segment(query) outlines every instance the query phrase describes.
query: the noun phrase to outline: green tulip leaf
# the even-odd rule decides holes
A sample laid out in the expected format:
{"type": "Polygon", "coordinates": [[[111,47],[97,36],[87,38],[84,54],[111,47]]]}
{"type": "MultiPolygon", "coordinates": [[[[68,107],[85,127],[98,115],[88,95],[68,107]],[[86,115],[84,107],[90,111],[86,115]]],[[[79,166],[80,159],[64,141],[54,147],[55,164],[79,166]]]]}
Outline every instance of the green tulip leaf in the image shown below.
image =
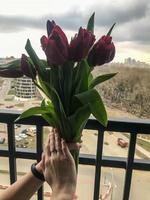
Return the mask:
{"type": "Polygon", "coordinates": [[[1,64],[0,67],[0,76],[9,78],[13,78],[22,77],[23,75],[23,73],[20,66],[20,59],[16,59],[16,60],[10,62],[6,64],[1,64]]]}
{"type": "Polygon", "coordinates": [[[105,108],[105,107],[101,98],[98,92],[94,89],[91,89],[87,91],[76,95],[74,96],[76,97],[80,100],[83,105],[84,105],[88,104],[90,108],[91,112],[96,119],[104,126],[106,127],[107,125],[107,114],[105,108]]]}
{"type": "Polygon", "coordinates": [[[97,85],[105,81],[110,79],[118,73],[109,73],[111,74],[107,74],[101,75],[92,80],[89,85],[89,89],[91,89],[95,87],[97,85]]]}
{"type": "Polygon", "coordinates": [[[45,99],[43,99],[41,103],[41,107],[44,108],[46,105],[45,99]]]}
{"type": "Polygon", "coordinates": [[[91,112],[96,119],[105,127],[107,126],[108,121],[107,117],[107,113],[105,107],[101,98],[100,96],[99,101],[95,101],[94,103],[90,103],[89,105],[91,110],[91,112]]]}
{"type": "Polygon", "coordinates": [[[60,69],[58,74],[59,78],[60,82],[59,80],[61,91],[61,96],[63,96],[62,101],[64,102],[62,102],[64,106],[64,109],[67,115],[71,114],[70,113],[70,109],[72,96],[72,92],[73,76],[73,69],[74,65],[70,62],[67,62],[66,64],[61,67],[61,69],[60,69]]]}
{"type": "Polygon", "coordinates": [[[109,30],[107,34],[107,36],[110,36],[113,29],[116,24],[115,22],[109,30]]]}
{"type": "Polygon", "coordinates": [[[88,85],[90,85],[94,78],[93,77],[92,73],[89,73],[88,80],[88,85]]]}
{"type": "Polygon", "coordinates": [[[47,123],[53,127],[58,127],[58,123],[57,122],[52,115],[48,114],[42,114],[43,120],[44,118],[46,122],[47,120],[47,123]]]}
{"type": "Polygon", "coordinates": [[[36,115],[48,113],[52,111],[53,113],[53,109],[51,106],[51,111],[49,107],[49,109],[47,109],[39,107],[33,107],[31,108],[30,108],[22,113],[15,121],[19,121],[18,120],[26,118],[32,116],[32,115],[36,115]]]}
{"type": "Polygon", "coordinates": [[[89,66],[86,60],[82,60],[74,70],[74,75],[72,75],[76,78],[74,78],[74,82],[75,94],[76,94],[86,91],[88,88],[88,80],[89,70],[89,66]]]}
{"type": "Polygon", "coordinates": [[[49,84],[48,86],[47,82],[43,81],[39,75],[38,78],[39,82],[38,83],[35,81],[37,85],[37,88],[39,85],[39,89],[50,99],[51,99],[51,93],[49,89],[49,84]]]}
{"type": "Polygon", "coordinates": [[[0,64],[0,70],[3,70],[6,69],[4,70],[9,69],[20,69],[20,59],[16,59],[16,60],[10,62],[6,64],[0,64]]]}
{"type": "Polygon", "coordinates": [[[36,67],[36,68],[38,71],[42,79],[44,79],[45,75],[44,71],[45,73],[45,65],[43,63],[38,57],[31,45],[31,43],[29,39],[28,38],[25,48],[33,63],[36,67]]]}
{"type": "Polygon", "coordinates": [[[95,11],[89,19],[87,26],[87,30],[92,31],[90,32],[94,33],[94,23],[95,11]]]}
{"type": "Polygon", "coordinates": [[[74,114],[69,117],[70,124],[71,124],[73,129],[72,131],[73,137],[72,135],[73,139],[73,142],[80,142],[81,134],[82,131],[84,127],[83,126],[88,119],[90,115],[90,110],[88,105],[87,104],[83,106],[78,109],[74,114]]]}

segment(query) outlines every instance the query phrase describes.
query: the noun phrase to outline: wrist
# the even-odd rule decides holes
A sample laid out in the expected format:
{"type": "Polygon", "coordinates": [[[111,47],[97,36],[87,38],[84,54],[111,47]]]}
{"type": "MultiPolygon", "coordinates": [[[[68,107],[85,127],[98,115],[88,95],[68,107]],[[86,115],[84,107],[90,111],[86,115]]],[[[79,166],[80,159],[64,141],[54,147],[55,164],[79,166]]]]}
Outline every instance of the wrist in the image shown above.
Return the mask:
{"type": "Polygon", "coordinates": [[[40,162],[35,165],[37,166],[35,166],[37,171],[42,174],[43,174],[42,164],[41,160],[40,162]]]}
{"type": "Polygon", "coordinates": [[[58,191],[57,194],[55,193],[56,194],[52,193],[52,200],[72,200],[76,199],[76,195],[73,193],[74,194],[68,193],[66,193],[58,191]]]}
{"type": "Polygon", "coordinates": [[[54,199],[67,200],[71,200],[75,199],[75,196],[76,186],[72,185],[73,186],[67,185],[66,185],[62,187],[56,187],[53,189],[52,196],[54,199]]]}
{"type": "Polygon", "coordinates": [[[38,167],[36,163],[33,163],[31,166],[31,171],[34,176],[38,179],[43,182],[45,181],[45,178],[42,172],[39,171],[41,171],[40,166],[39,164],[38,167]],[[36,166],[37,166],[37,167],[36,168],[36,166]]]}

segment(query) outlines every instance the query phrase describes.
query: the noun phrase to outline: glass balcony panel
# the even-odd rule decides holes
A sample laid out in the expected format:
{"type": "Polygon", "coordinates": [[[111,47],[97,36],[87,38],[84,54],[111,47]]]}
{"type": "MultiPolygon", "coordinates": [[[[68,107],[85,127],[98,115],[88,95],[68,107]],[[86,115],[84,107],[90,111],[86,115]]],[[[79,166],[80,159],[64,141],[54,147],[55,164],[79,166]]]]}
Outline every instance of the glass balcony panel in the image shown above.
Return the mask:
{"type": "MultiPolygon", "coordinates": [[[[17,171],[17,180],[18,180],[26,174],[26,173],[30,172],[31,166],[35,161],[36,163],[36,160],[22,159],[18,158],[20,159],[16,159],[17,171]]],[[[31,199],[32,200],[37,200],[37,194],[35,193],[31,199]]]]}
{"type": "Polygon", "coordinates": [[[18,125],[15,125],[15,134],[16,148],[17,150],[21,150],[23,149],[25,151],[34,151],[35,153],[36,145],[36,130],[35,126],[27,125],[22,125],[18,127],[18,125]]]}
{"type": "Polygon", "coordinates": [[[84,129],[82,133],[82,142],[83,140],[81,151],[80,149],[80,153],[85,154],[89,154],[96,155],[97,144],[97,140],[98,132],[99,131],[95,130],[84,129]]]}
{"type": "Polygon", "coordinates": [[[139,159],[150,160],[150,133],[149,135],[147,134],[139,134],[137,135],[136,148],[136,155],[138,156],[137,158],[139,159]]]}
{"type": "Polygon", "coordinates": [[[9,168],[9,162],[8,158],[2,157],[0,157],[0,194],[10,185],[10,181],[9,168]]]}
{"type": "Polygon", "coordinates": [[[148,171],[142,171],[134,170],[132,176],[131,188],[130,193],[130,200],[149,200],[150,198],[150,172],[148,171]]]}
{"type": "Polygon", "coordinates": [[[44,195],[43,199],[45,200],[49,200],[52,194],[52,191],[48,183],[45,182],[44,184],[44,188],[43,197],[44,195]]]}
{"type": "Polygon", "coordinates": [[[4,150],[7,149],[8,149],[8,138],[7,129],[7,125],[3,123],[0,123],[0,149],[4,150]]]}
{"type": "Polygon", "coordinates": [[[101,174],[100,191],[100,197],[104,199],[111,200],[121,200],[123,195],[124,182],[125,174],[125,170],[121,169],[114,168],[102,167],[101,170],[101,174]]]}
{"type": "Polygon", "coordinates": [[[127,158],[128,154],[129,138],[130,137],[129,133],[123,133],[108,131],[106,131],[104,135],[103,152],[103,156],[121,157],[123,157],[127,158]]]}
{"type": "Polygon", "coordinates": [[[89,200],[93,199],[94,187],[95,168],[94,166],[80,165],[79,166],[78,170],[78,174],[77,187],[76,194],[78,198],[76,199],[84,199],[89,200]]]}

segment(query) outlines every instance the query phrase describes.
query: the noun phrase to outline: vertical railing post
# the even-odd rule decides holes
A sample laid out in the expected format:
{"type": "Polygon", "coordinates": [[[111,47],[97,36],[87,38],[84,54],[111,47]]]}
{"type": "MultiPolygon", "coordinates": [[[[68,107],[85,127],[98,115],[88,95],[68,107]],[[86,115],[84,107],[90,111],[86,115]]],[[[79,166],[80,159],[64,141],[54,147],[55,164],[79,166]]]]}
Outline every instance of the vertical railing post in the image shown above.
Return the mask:
{"type": "MultiPolygon", "coordinates": [[[[37,125],[36,128],[36,141],[37,139],[36,144],[37,159],[37,163],[38,162],[41,160],[41,156],[43,151],[43,127],[41,125],[37,125]]],[[[38,200],[43,200],[43,185],[38,191],[38,200]]]]}
{"type": "Polygon", "coordinates": [[[126,168],[125,181],[124,187],[123,200],[128,200],[129,198],[131,186],[132,172],[134,159],[135,149],[136,143],[136,139],[137,133],[130,133],[130,140],[128,153],[127,164],[126,168]]]}
{"type": "Polygon", "coordinates": [[[17,179],[16,169],[16,165],[15,150],[15,137],[14,124],[10,123],[7,124],[8,138],[8,146],[9,160],[9,164],[10,180],[10,184],[14,183],[17,179]]]}
{"type": "Polygon", "coordinates": [[[94,191],[94,198],[92,199],[97,200],[99,199],[100,187],[101,170],[101,162],[102,158],[103,144],[104,130],[98,130],[97,148],[96,157],[96,161],[95,166],[96,164],[95,171],[95,176],[94,191]]]}

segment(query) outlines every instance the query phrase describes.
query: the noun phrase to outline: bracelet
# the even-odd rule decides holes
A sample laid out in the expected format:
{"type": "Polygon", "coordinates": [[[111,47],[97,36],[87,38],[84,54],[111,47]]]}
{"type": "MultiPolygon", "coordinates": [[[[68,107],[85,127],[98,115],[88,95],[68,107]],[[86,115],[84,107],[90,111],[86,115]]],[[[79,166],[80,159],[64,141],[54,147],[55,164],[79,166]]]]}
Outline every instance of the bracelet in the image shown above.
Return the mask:
{"type": "Polygon", "coordinates": [[[36,164],[38,163],[33,163],[31,166],[31,171],[34,176],[42,181],[45,181],[44,175],[41,173],[36,169],[36,164]]]}

